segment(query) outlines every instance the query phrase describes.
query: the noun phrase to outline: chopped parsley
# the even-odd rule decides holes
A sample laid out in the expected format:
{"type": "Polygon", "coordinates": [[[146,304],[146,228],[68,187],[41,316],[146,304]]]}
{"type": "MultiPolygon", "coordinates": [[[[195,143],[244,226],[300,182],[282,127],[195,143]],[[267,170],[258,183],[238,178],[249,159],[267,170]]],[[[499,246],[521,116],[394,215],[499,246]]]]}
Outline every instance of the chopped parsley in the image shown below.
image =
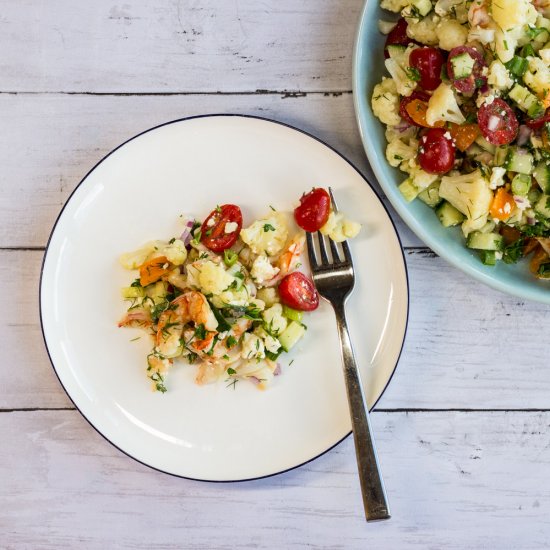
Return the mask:
{"type": "Polygon", "coordinates": [[[263,225],[263,231],[266,232],[270,231],[274,231],[276,230],[274,226],[268,223],[267,223],[263,225]]]}

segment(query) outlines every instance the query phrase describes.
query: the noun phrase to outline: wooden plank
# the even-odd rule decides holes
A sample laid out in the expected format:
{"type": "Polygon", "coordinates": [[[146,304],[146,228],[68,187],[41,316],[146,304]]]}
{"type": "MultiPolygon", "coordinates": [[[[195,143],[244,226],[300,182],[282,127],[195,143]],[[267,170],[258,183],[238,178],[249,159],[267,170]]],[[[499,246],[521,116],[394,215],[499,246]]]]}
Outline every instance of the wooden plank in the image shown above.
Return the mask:
{"type": "MultiPolygon", "coordinates": [[[[62,206],[73,189],[83,177],[104,155],[137,133],[167,121],[198,114],[217,113],[246,113],[279,120],[296,126],[321,138],[344,154],[365,174],[370,174],[355,121],[351,94],[335,95],[312,94],[302,97],[283,95],[260,95],[126,96],[18,95],[0,95],[0,108],[4,130],[0,136],[0,163],[3,168],[0,177],[0,203],[3,214],[0,218],[0,247],[44,246],[52,226],[62,206]],[[32,212],[32,224],[29,219],[28,212],[32,212]]],[[[420,245],[418,239],[395,215],[405,246],[420,245]]]]}
{"type": "Polygon", "coordinates": [[[550,413],[374,413],[373,422],[393,516],[391,521],[366,525],[363,517],[353,446],[351,438],[326,455],[301,468],[275,477],[242,484],[209,484],[180,479],[156,472],[131,460],[100,437],[75,411],[0,413],[0,477],[3,481],[0,499],[0,521],[3,548],[38,548],[55,550],[74,547],[151,549],[156,548],[230,549],[246,547],[264,549],[297,548],[358,549],[368,547],[393,549],[422,548],[547,548],[550,544],[549,494],[546,482],[550,461],[550,413]]]}
{"type": "MultiPolygon", "coordinates": [[[[411,286],[411,310],[408,336],[400,363],[390,385],[380,403],[381,408],[550,408],[550,370],[547,366],[547,349],[543,344],[535,345],[535,340],[542,342],[548,340],[547,307],[535,303],[525,302],[489,289],[473,280],[440,259],[421,251],[411,250],[407,254],[411,286]],[[503,339],[509,342],[512,338],[518,345],[502,345],[503,339]]],[[[0,251],[0,273],[3,284],[0,288],[0,346],[4,351],[4,359],[0,363],[0,377],[4,382],[0,394],[0,408],[41,407],[61,407],[71,405],[56,380],[45,353],[38,322],[37,299],[37,282],[42,254],[38,251],[0,251]]]]}
{"type": "Polygon", "coordinates": [[[144,0],[122,3],[111,0],[101,0],[91,3],[75,3],[68,0],[40,3],[30,0],[1,0],[1,16],[0,50],[8,53],[0,63],[3,91],[149,92],[290,90],[313,91],[339,91],[351,89],[351,61],[354,36],[363,0],[313,0],[265,2],[254,0],[223,1],[211,0],[180,0],[176,2],[148,2],[144,0]]]}

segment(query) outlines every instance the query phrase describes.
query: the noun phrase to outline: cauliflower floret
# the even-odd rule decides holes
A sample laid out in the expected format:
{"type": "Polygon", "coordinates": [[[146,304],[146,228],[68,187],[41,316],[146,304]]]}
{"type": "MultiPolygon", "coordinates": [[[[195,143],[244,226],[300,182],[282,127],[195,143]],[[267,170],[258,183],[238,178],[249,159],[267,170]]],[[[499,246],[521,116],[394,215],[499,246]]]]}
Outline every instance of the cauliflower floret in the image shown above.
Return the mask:
{"type": "Polygon", "coordinates": [[[529,8],[530,4],[529,0],[491,0],[491,13],[493,18],[502,30],[506,31],[519,26],[520,27],[528,22],[529,14],[529,8]]]}
{"type": "MultiPolygon", "coordinates": [[[[221,308],[227,305],[237,306],[241,307],[250,305],[249,304],[251,297],[244,284],[239,290],[230,289],[232,290],[225,290],[218,294],[213,295],[211,299],[214,306],[221,308]]],[[[256,303],[255,298],[253,303],[256,303]]]]}
{"type": "Polygon", "coordinates": [[[550,47],[539,50],[538,54],[541,58],[544,63],[548,66],[550,65],[550,47]]]}
{"type": "Polygon", "coordinates": [[[187,251],[184,243],[179,239],[174,239],[173,241],[162,248],[160,252],[162,256],[163,255],[174,265],[178,266],[183,264],[187,258],[187,251]]]}
{"type": "Polygon", "coordinates": [[[375,86],[371,102],[373,113],[382,123],[390,126],[394,126],[400,123],[401,119],[399,115],[399,110],[400,102],[395,83],[392,78],[383,78],[382,82],[375,86]]]}
{"type": "Polygon", "coordinates": [[[436,28],[436,32],[439,40],[439,47],[444,50],[449,51],[456,47],[464,45],[468,38],[468,30],[454,19],[445,19],[439,23],[436,28]]]}
{"type": "Polygon", "coordinates": [[[244,359],[261,359],[265,358],[265,348],[264,343],[261,338],[254,334],[247,332],[245,332],[243,336],[242,345],[241,357],[244,359]]]}
{"type": "Polygon", "coordinates": [[[240,234],[241,239],[250,247],[253,253],[258,254],[267,254],[271,256],[275,255],[281,252],[285,245],[288,235],[288,231],[285,217],[282,213],[275,211],[270,216],[256,221],[247,228],[243,229],[240,234]]]}
{"type": "Polygon", "coordinates": [[[345,218],[343,213],[331,211],[328,220],[320,229],[321,233],[330,237],[334,242],[341,242],[349,238],[354,238],[360,232],[361,225],[345,218]]]}
{"type": "Polygon", "coordinates": [[[434,9],[436,14],[442,17],[451,15],[458,23],[464,23],[468,21],[468,8],[464,0],[438,0],[435,5],[434,9]]]}
{"type": "Polygon", "coordinates": [[[410,144],[411,140],[415,140],[418,128],[414,126],[410,126],[403,130],[402,127],[395,127],[387,126],[385,133],[386,140],[389,144],[389,142],[395,139],[399,139],[406,144],[410,144]]]}
{"type": "Polygon", "coordinates": [[[261,338],[264,342],[265,349],[269,352],[273,353],[277,353],[281,346],[281,345],[278,339],[268,334],[264,328],[259,326],[254,330],[254,334],[261,338]]]}
{"type": "Polygon", "coordinates": [[[122,254],[119,258],[120,264],[126,269],[131,270],[138,269],[151,255],[159,250],[163,245],[161,241],[152,241],[147,243],[142,247],[134,251],[122,254]]]}
{"type": "Polygon", "coordinates": [[[417,85],[416,80],[412,80],[408,72],[409,64],[409,57],[412,50],[416,49],[416,45],[411,45],[398,57],[391,57],[385,61],[386,68],[392,77],[398,92],[404,96],[410,96],[413,92],[417,85]]]}
{"type": "Polygon", "coordinates": [[[280,334],[287,326],[287,322],[286,318],[282,314],[283,311],[281,303],[275,303],[270,307],[262,312],[262,316],[269,332],[274,335],[280,334]]]}
{"type": "Polygon", "coordinates": [[[459,107],[452,89],[450,85],[442,82],[434,92],[428,103],[428,108],[426,114],[426,120],[429,125],[433,126],[436,122],[441,121],[453,122],[461,125],[466,120],[459,107]]]}
{"type": "Polygon", "coordinates": [[[418,149],[418,142],[415,140],[411,140],[409,146],[399,139],[394,139],[388,143],[386,150],[386,157],[390,165],[394,167],[397,167],[404,161],[410,160],[416,156],[418,149]]]}
{"type": "Polygon", "coordinates": [[[381,6],[382,8],[396,13],[400,12],[404,8],[411,4],[411,0],[381,0],[381,6]]]}
{"type": "Polygon", "coordinates": [[[495,41],[495,29],[490,27],[486,28],[483,28],[479,26],[475,26],[470,28],[467,39],[468,42],[478,41],[484,45],[487,45],[495,41]]]}
{"type": "Polygon", "coordinates": [[[426,172],[420,168],[415,166],[411,168],[408,172],[410,176],[415,187],[420,191],[424,190],[428,187],[438,179],[438,175],[426,172]]]}
{"type": "Polygon", "coordinates": [[[426,45],[434,46],[438,45],[439,41],[436,30],[436,28],[440,18],[432,12],[417,23],[415,19],[410,20],[407,30],[407,35],[412,39],[426,45]]]}
{"type": "Polygon", "coordinates": [[[478,170],[469,174],[465,174],[457,176],[444,176],[442,178],[439,190],[440,197],[446,200],[466,216],[472,222],[487,217],[491,203],[493,199],[493,194],[489,187],[488,181],[484,179],[480,171],[478,170]]]}
{"type": "Polygon", "coordinates": [[[262,288],[258,290],[256,297],[264,302],[266,307],[270,307],[274,304],[280,301],[278,293],[276,289],[272,287],[262,288]]]}
{"type": "Polygon", "coordinates": [[[495,50],[499,59],[504,63],[508,62],[513,58],[515,50],[517,46],[517,38],[513,32],[505,32],[500,29],[496,29],[495,34],[495,50]]]}
{"type": "Polygon", "coordinates": [[[505,91],[509,89],[513,86],[514,82],[509,73],[507,69],[501,61],[497,59],[492,62],[489,68],[488,79],[488,83],[491,87],[500,91],[505,91]]]}
{"type": "Polygon", "coordinates": [[[219,295],[231,285],[235,279],[226,271],[222,265],[210,261],[206,261],[200,266],[198,278],[198,284],[201,290],[205,294],[219,295]]]}
{"type": "Polygon", "coordinates": [[[254,260],[251,271],[251,275],[255,282],[259,285],[261,285],[268,281],[272,279],[279,273],[280,269],[272,265],[266,255],[260,255],[254,260]]]}
{"type": "Polygon", "coordinates": [[[524,82],[534,91],[542,97],[546,97],[549,93],[550,89],[550,70],[543,60],[537,57],[530,57],[528,69],[523,76],[524,82]]]}

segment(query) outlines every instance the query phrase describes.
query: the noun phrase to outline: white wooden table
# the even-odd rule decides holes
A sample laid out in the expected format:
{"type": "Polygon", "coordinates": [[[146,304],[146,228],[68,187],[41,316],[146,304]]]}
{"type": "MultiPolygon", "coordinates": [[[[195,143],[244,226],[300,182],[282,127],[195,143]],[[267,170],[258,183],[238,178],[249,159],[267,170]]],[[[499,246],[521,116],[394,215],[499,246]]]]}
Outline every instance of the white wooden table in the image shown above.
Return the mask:
{"type": "Polygon", "coordinates": [[[287,122],[320,136],[369,173],[354,119],[351,90],[352,40],[363,0],[152,0],[76,2],[68,0],[0,0],[0,209],[0,380],[0,548],[193,548],[216,549],[253,548],[548,548],[550,544],[550,383],[548,307],[500,294],[470,279],[434,255],[396,218],[410,273],[411,305],[408,337],[396,375],[372,416],[394,517],[389,522],[366,525],[363,516],[351,438],[316,461],[281,476],[240,484],[208,484],[175,478],[150,470],[122,454],[93,430],[71,404],[54,375],[41,338],[37,296],[40,265],[50,229],[65,200],[89,168],[124,139],[161,122],[193,114],[222,112],[258,114],[287,122]]]}

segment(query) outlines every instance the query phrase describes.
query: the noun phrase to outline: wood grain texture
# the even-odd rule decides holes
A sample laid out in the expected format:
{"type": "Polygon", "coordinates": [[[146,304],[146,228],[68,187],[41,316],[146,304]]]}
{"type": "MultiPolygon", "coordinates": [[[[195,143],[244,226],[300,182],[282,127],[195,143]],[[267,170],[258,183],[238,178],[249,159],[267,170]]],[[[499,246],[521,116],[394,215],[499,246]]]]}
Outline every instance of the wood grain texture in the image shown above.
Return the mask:
{"type": "Polygon", "coordinates": [[[180,479],[156,472],[131,460],[100,437],[75,411],[51,411],[38,413],[0,413],[0,477],[3,481],[0,496],[0,525],[3,549],[34,548],[57,550],[64,548],[130,548],[135,549],[184,548],[209,550],[243,548],[271,549],[292,548],[357,549],[361,548],[408,549],[518,548],[541,549],[550,546],[550,496],[546,482],[550,465],[550,413],[374,413],[373,421],[393,515],[391,521],[366,525],[363,518],[352,439],[348,439],[331,452],[301,468],[273,478],[238,484],[209,484],[180,479]]]}
{"type": "MultiPolygon", "coordinates": [[[[161,96],[90,96],[53,94],[27,95],[0,95],[0,109],[4,130],[0,135],[0,163],[3,169],[0,175],[0,247],[29,247],[44,246],[58,213],[74,188],[90,169],[109,152],[123,142],[146,129],[168,121],[193,115],[219,113],[250,114],[274,119],[294,125],[319,137],[348,157],[374,183],[361,145],[353,111],[352,94],[312,94],[296,97],[282,94],[161,96]],[[27,215],[28,211],[34,212],[32,218],[27,215]]],[[[394,215],[405,246],[421,245],[419,239],[394,215]]]]}
{"type": "Polygon", "coordinates": [[[254,91],[258,89],[313,91],[342,91],[351,89],[351,59],[356,25],[363,0],[280,0],[276,2],[251,0],[175,0],[156,2],[141,0],[124,3],[108,0],[80,3],[61,0],[45,3],[32,0],[1,0],[0,5],[0,49],[11,54],[0,62],[2,77],[1,91],[140,92],[183,92],[254,91]]]}
{"type": "MultiPolygon", "coordinates": [[[[410,276],[411,312],[408,336],[400,363],[390,385],[379,404],[378,408],[471,408],[476,409],[531,408],[550,409],[550,370],[547,366],[547,350],[544,345],[532,346],[527,354],[524,346],[501,346],[503,335],[512,335],[519,342],[533,342],[533,326],[539,327],[539,334],[545,334],[547,307],[535,303],[523,302],[485,287],[426,251],[410,250],[406,256],[410,276]]],[[[37,282],[42,256],[42,251],[0,251],[0,280],[5,281],[0,288],[0,345],[4,352],[4,361],[0,362],[0,378],[4,381],[0,397],[0,408],[61,407],[71,406],[55,377],[43,346],[38,316],[37,282]]]]}

